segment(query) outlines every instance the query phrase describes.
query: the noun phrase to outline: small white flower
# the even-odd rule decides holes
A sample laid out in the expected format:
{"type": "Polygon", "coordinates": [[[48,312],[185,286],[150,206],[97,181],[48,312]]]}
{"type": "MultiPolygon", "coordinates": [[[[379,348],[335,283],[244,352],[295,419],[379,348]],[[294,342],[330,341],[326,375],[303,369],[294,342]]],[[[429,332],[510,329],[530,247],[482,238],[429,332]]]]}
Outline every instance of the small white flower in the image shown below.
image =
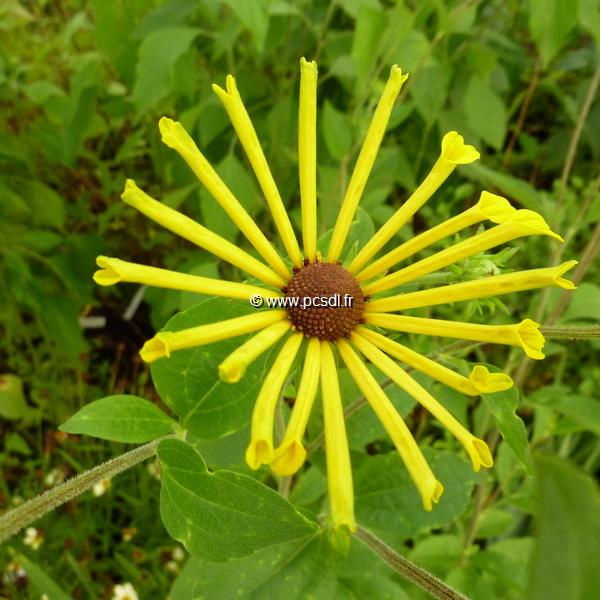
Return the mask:
{"type": "Polygon", "coordinates": [[[180,562],[185,559],[186,554],[182,547],[180,546],[176,546],[173,551],[172,554],[172,558],[176,561],[180,562]]]}
{"type": "Polygon", "coordinates": [[[166,563],[165,566],[167,570],[177,574],[179,573],[179,564],[172,560],[166,563]]]}
{"type": "Polygon", "coordinates": [[[139,597],[137,593],[131,583],[127,582],[123,584],[114,585],[113,589],[113,593],[112,600],[139,600],[139,597]]]}
{"type": "Polygon", "coordinates": [[[2,580],[4,584],[15,583],[18,579],[26,577],[26,573],[22,566],[18,562],[13,560],[14,561],[10,561],[6,567],[2,580]]]}
{"type": "Polygon", "coordinates": [[[64,480],[64,472],[58,468],[54,468],[47,473],[44,479],[44,483],[48,486],[51,487],[63,482],[64,480]]]}
{"type": "Polygon", "coordinates": [[[147,468],[151,476],[160,481],[160,468],[157,460],[152,462],[148,463],[147,468]]]}
{"type": "Polygon", "coordinates": [[[34,550],[38,550],[44,541],[44,537],[42,531],[37,529],[33,527],[26,528],[24,539],[23,541],[25,545],[30,546],[34,550]]]}
{"type": "Polygon", "coordinates": [[[94,496],[98,497],[103,495],[111,486],[111,479],[103,479],[95,484],[92,488],[92,492],[94,496]]]}

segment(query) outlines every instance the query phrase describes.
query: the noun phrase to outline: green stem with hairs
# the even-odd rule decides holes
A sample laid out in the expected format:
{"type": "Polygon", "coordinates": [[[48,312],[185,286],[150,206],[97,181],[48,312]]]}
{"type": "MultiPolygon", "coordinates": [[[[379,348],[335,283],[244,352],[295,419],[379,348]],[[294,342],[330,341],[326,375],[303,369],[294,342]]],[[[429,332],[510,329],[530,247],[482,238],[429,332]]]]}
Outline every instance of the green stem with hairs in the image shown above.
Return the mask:
{"type": "Polygon", "coordinates": [[[0,543],[4,542],[24,528],[54,509],[78,496],[103,480],[111,478],[153,456],[159,443],[165,439],[176,436],[165,436],[132,450],[82,473],[37,496],[0,516],[0,543]]]}

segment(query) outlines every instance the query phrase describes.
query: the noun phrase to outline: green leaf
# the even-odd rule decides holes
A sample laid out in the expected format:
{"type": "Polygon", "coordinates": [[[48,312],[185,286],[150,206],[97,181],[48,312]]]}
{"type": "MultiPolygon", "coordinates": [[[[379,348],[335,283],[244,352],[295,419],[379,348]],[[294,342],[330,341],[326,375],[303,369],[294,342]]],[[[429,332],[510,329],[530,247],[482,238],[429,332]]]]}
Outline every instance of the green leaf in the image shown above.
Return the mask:
{"type": "Polygon", "coordinates": [[[535,456],[536,494],[538,507],[537,546],[531,565],[530,589],[527,598],[531,600],[586,600],[597,597],[600,583],[600,492],[595,482],[566,462],[553,457],[535,456]]]}
{"type": "Polygon", "coordinates": [[[552,399],[548,404],[559,411],[573,421],[583,429],[590,431],[600,436],[600,400],[584,396],[561,394],[559,397],[553,394],[552,399]]]}
{"type": "Polygon", "coordinates": [[[506,131],[507,116],[504,104],[499,95],[494,91],[486,80],[474,74],[469,81],[465,95],[465,110],[469,127],[487,143],[496,149],[500,149],[503,143],[506,131]]]}
{"type": "Polygon", "coordinates": [[[26,421],[31,421],[39,419],[41,415],[39,410],[30,408],[26,401],[23,388],[23,380],[18,376],[11,374],[0,374],[0,416],[5,419],[14,420],[22,419],[26,421]]]}
{"type": "Polygon", "coordinates": [[[579,283],[576,293],[572,294],[569,303],[561,320],[565,322],[570,321],[587,320],[600,321],[600,286],[590,282],[579,283]]]}
{"type": "Polygon", "coordinates": [[[497,426],[502,436],[527,472],[531,474],[531,459],[528,442],[528,435],[525,425],[520,417],[515,413],[519,403],[519,392],[515,386],[507,390],[491,394],[482,394],[481,397],[494,418],[497,426]]]}
{"type": "Polygon", "coordinates": [[[237,0],[225,0],[231,9],[247,30],[251,33],[256,49],[259,54],[263,51],[269,24],[268,3],[261,0],[244,0],[242,3],[237,0]]]}
{"type": "Polygon", "coordinates": [[[533,38],[537,45],[543,62],[545,68],[566,43],[568,35],[577,22],[578,2],[571,0],[530,0],[529,27],[533,38]]]}
{"type": "Polygon", "coordinates": [[[192,556],[213,562],[225,561],[249,555],[259,549],[289,541],[305,539],[318,533],[318,525],[306,518],[276,492],[250,477],[226,470],[209,472],[201,456],[187,443],[177,440],[164,440],[159,445],[157,451],[161,467],[161,494],[160,507],[162,520],[167,530],[172,537],[183,543],[192,556]]]}
{"type": "MultiPolygon", "coordinates": [[[[210,345],[175,352],[168,358],[163,358],[151,364],[151,373],[157,390],[162,399],[181,419],[182,425],[197,437],[204,439],[217,438],[243,428],[249,421],[252,407],[269,365],[271,353],[267,352],[250,365],[241,381],[235,384],[225,383],[220,380],[218,373],[218,365],[249,336],[241,336],[210,345]]],[[[174,331],[236,317],[256,311],[249,304],[220,298],[211,298],[173,317],[165,326],[165,330],[174,331]]]]}
{"type": "Polygon", "coordinates": [[[594,37],[597,48],[600,48],[600,5],[597,0],[579,0],[579,22],[581,26],[589,31],[594,37]]]}
{"type": "Polygon", "coordinates": [[[387,23],[387,15],[382,11],[367,7],[362,7],[359,11],[357,16],[353,40],[352,55],[355,64],[358,77],[358,81],[364,82],[368,77],[372,70],[373,64],[377,57],[378,49],[382,40],[381,32],[384,30],[387,23]]]}
{"type": "Polygon", "coordinates": [[[226,600],[237,597],[253,600],[288,598],[292,600],[300,599],[325,600],[337,599],[348,600],[388,599],[408,600],[399,583],[393,579],[395,573],[365,546],[357,540],[353,539],[347,556],[336,553],[326,533],[303,540],[290,542],[259,550],[251,556],[223,563],[209,563],[196,559],[190,559],[175,583],[170,594],[171,600],[189,600],[203,596],[215,600],[226,600]]]}
{"type": "Polygon", "coordinates": [[[58,428],[68,433],[89,435],[97,438],[120,442],[135,443],[142,443],[150,441],[173,431],[174,422],[156,406],[147,400],[136,396],[124,395],[114,395],[93,402],[84,407],[58,428]]]}
{"type": "Polygon", "coordinates": [[[199,33],[199,29],[183,26],[157,30],[149,34],[140,45],[136,70],[136,80],[133,91],[133,98],[138,110],[138,114],[142,114],[173,91],[175,62],[190,48],[193,41],[199,33]]]}
{"type": "Polygon", "coordinates": [[[39,593],[45,594],[49,600],[70,600],[71,596],[62,589],[42,568],[22,554],[18,554],[17,559],[27,574],[28,578],[39,593]]]}
{"type": "Polygon", "coordinates": [[[342,160],[350,150],[352,139],[352,131],[346,115],[335,108],[329,100],[325,100],[322,119],[322,129],[328,151],[335,160],[342,160]]]}
{"type": "Polygon", "coordinates": [[[448,64],[443,64],[436,62],[432,62],[424,68],[417,71],[417,74],[411,82],[410,91],[416,107],[427,123],[433,123],[436,119],[445,102],[451,73],[448,64]]]}
{"type": "Polygon", "coordinates": [[[264,598],[311,598],[318,599],[335,597],[336,579],[333,567],[332,551],[324,535],[281,544],[263,549],[248,557],[224,563],[208,563],[195,559],[189,560],[170,593],[171,600],[190,600],[203,595],[215,600],[227,600],[236,597],[260,600],[264,598]]]}
{"type": "Polygon", "coordinates": [[[422,503],[415,486],[397,452],[365,458],[354,474],[355,499],[357,518],[364,526],[393,544],[415,535],[422,530],[440,527],[449,523],[461,514],[469,504],[470,494],[477,477],[466,460],[453,453],[426,448],[423,451],[435,475],[445,488],[442,496],[431,512],[423,510],[422,503]]]}

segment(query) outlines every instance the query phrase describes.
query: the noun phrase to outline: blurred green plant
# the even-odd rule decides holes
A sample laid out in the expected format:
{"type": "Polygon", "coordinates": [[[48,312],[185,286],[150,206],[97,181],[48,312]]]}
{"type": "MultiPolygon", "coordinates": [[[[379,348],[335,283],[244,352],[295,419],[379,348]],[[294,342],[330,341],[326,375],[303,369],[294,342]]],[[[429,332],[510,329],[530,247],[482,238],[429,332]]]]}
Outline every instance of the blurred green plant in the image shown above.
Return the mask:
{"type": "MultiPolygon", "coordinates": [[[[436,159],[439,134],[455,128],[485,152],[484,163],[463,169],[463,180],[445,188],[399,236],[402,241],[468,206],[481,185],[509,197],[517,205],[540,212],[567,239],[565,254],[582,257],[577,279],[585,279],[569,304],[559,295],[506,297],[500,302],[472,302],[445,308],[439,316],[462,320],[495,318],[495,311],[535,314],[549,326],[574,327],[599,323],[599,212],[600,103],[596,94],[600,77],[600,11],[596,0],[465,1],[309,0],[165,0],[46,0],[39,2],[5,0],[0,6],[0,423],[3,436],[1,500],[7,508],[47,487],[44,473],[63,478],[120,453],[122,446],[57,436],[54,429],[70,414],[97,397],[126,393],[158,400],[135,354],[145,334],[199,301],[189,293],[148,290],[138,311],[135,289],[101,292],[91,286],[95,255],[107,253],[200,275],[242,277],[138,218],[117,200],[126,172],[151,192],[246,249],[233,227],[177,159],[159,145],[156,124],[162,114],[177,115],[252,216],[268,231],[270,221],[210,84],[235,73],[294,225],[299,226],[296,154],[296,63],[301,54],[319,61],[319,186],[321,234],[331,227],[371,111],[380,94],[380,75],[395,62],[411,73],[362,200],[361,234],[386,221],[436,159]],[[105,317],[106,328],[92,329],[90,317],[105,317]]],[[[380,428],[365,415],[347,417],[359,497],[363,488],[375,523],[382,515],[390,529],[386,542],[473,598],[588,598],[600,585],[590,564],[598,563],[598,489],[589,478],[600,466],[600,369],[593,358],[600,348],[597,338],[577,344],[557,338],[546,346],[547,361],[527,373],[514,353],[505,367],[520,372],[521,397],[485,399],[475,408],[465,398],[436,384],[432,390],[454,414],[496,446],[497,468],[483,480],[461,479],[454,511],[439,522],[419,522],[411,513],[400,519],[405,480],[384,481],[372,498],[366,484],[391,472],[389,448],[380,428]],[[525,436],[534,456],[533,480],[526,473],[525,436]]],[[[27,576],[7,567],[0,591],[8,597],[60,596],[59,583],[66,597],[101,597],[118,581],[131,581],[143,596],[164,597],[172,584],[173,543],[156,522],[158,488],[151,474],[143,468],[121,477],[99,502],[84,495],[42,522],[44,542],[37,552],[17,541],[1,550],[7,565],[19,563],[27,576]],[[124,541],[123,529],[138,529],[133,541],[124,541]]],[[[172,598],[187,599],[194,591],[225,598],[241,589],[248,598],[290,595],[289,578],[318,597],[422,598],[423,594],[354,542],[345,558],[321,535],[282,543],[224,564],[190,559],[172,590],[172,598]],[[265,573],[260,565],[276,560],[283,568],[265,573]]],[[[240,459],[247,434],[244,430],[216,439],[197,439],[195,447],[211,470],[229,470],[248,478],[240,459]]],[[[322,455],[316,450],[310,466],[294,483],[288,497],[301,512],[319,510],[325,491],[322,455]]],[[[443,282],[513,269],[511,250],[472,258],[441,274],[443,282]]],[[[398,396],[414,432],[443,460],[451,443],[426,416],[398,396]]],[[[550,251],[546,240],[530,239],[517,243],[519,267],[535,266],[550,251]]],[[[497,354],[472,346],[442,355],[457,368],[467,359],[492,363],[497,354]]],[[[342,380],[349,407],[361,402],[357,388],[342,380]]],[[[415,350],[432,352],[428,339],[414,338],[415,350]]],[[[156,436],[166,423],[156,417],[156,436]]],[[[277,483],[261,474],[269,487],[277,483]]]]}

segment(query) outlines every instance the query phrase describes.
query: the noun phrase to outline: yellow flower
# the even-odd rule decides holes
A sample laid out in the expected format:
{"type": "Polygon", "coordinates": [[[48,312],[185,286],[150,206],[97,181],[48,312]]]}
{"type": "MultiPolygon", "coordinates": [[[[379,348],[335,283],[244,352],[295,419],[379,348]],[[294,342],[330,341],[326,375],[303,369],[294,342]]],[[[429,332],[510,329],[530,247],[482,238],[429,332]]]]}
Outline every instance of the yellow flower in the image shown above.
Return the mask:
{"type": "Polygon", "coordinates": [[[317,196],[316,174],[317,64],[301,59],[298,152],[302,231],[302,244],[298,241],[253,126],[231,74],[224,87],[212,86],[229,116],[267,202],[288,260],[283,258],[210,165],[181,124],[163,116],[159,124],[163,141],[179,153],[262,259],[253,256],[187,217],[155,200],[128,180],[122,197],[125,202],[168,229],[240,269],[261,283],[252,284],[221,281],[127,262],[116,258],[98,257],[94,280],[101,285],[129,282],[237,299],[270,299],[267,310],[175,332],[159,332],[142,347],[141,356],[147,362],[168,358],[173,351],[254,333],[221,363],[218,376],[225,382],[239,382],[251,362],[281,340],[281,348],[265,378],[254,407],[246,461],[253,470],[265,464],[280,476],[292,476],[306,461],[305,431],[319,388],[322,398],[331,519],[334,526],[356,531],[350,459],[336,365],[336,353],[387,430],[419,492],[425,510],[431,510],[444,491],[403,420],[365,364],[369,361],[435,416],[463,445],[475,470],[494,464],[487,444],[474,436],[400,365],[399,361],[461,392],[472,396],[504,390],[514,385],[508,374],[490,373],[484,365],[476,365],[467,378],[387,337],[374,328],[518,346],[531,358],[542,359],[544,340],[538,324],[528,319],[513,325],[484,325],[402,315],[394,312],[550,286],[573,289],[573,284],[562,277],[575,262],[380,297],[376,295],[419,278],[465,258],[525,235],[546,235],[562,241],[536,212],[514,209],[506,199],[484,190],[475,206],[374,258],[435,192],[457,166],[478,160],[480,154],[453,130],[442,138],[440,156],[423,182],[345,267],[339,262],[397,96],[408,76],[394,65],[363,142],[334,226],[325,261],[317,250],[317,196]],[[275,409],[296,356],[304,355],[297,395],[283,438],[276,443],[273,434],[275,409]],[[387,271],[436,242],[487,220],[494,226],[392,272],[387,271]]]}

